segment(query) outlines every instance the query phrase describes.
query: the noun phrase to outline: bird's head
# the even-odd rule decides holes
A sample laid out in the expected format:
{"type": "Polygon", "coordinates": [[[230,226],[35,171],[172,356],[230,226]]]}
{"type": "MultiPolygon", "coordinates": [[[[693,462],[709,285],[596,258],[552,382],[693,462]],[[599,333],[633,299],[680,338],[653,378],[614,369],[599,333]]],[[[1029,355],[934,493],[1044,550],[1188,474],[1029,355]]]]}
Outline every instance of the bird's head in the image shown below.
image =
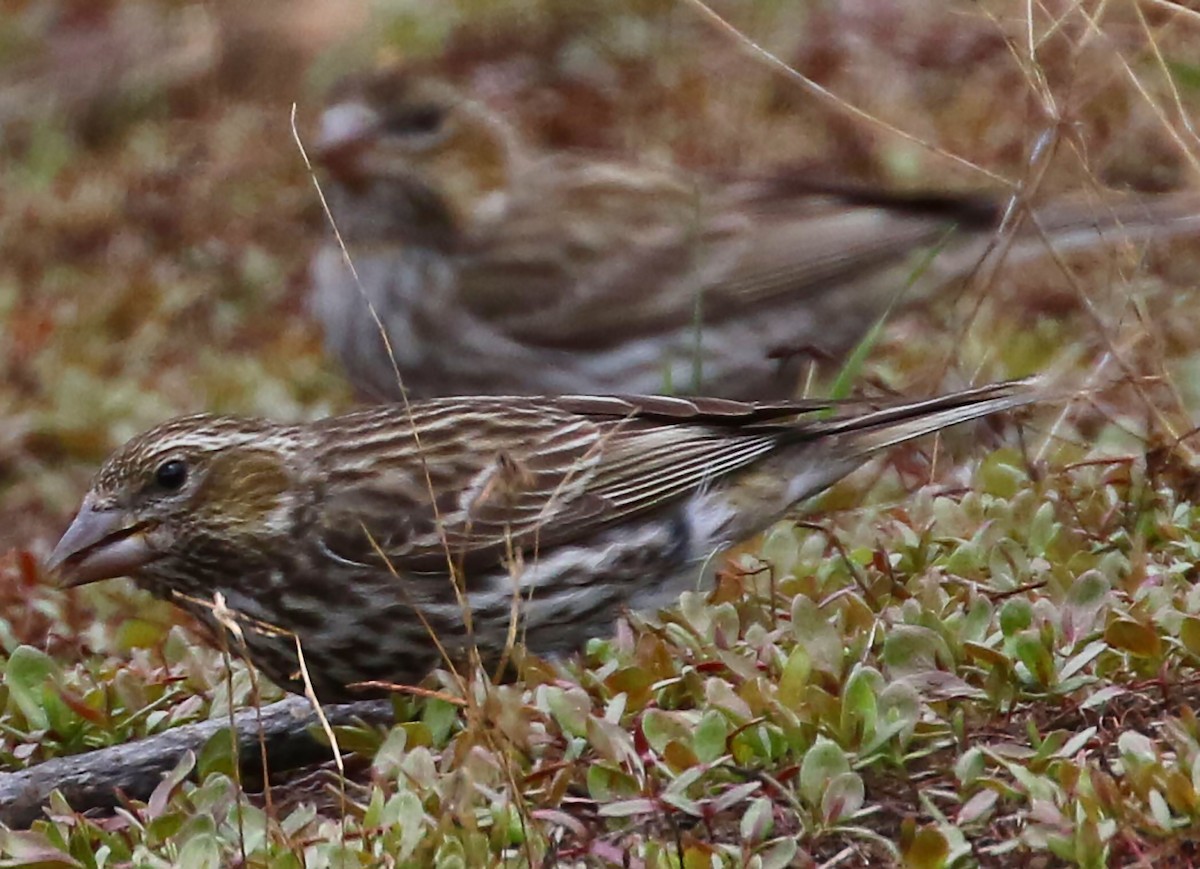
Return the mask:
{"type": "MultiPolygon", "coordinates": [[[[318,161],[343,188],[362,196],[372,189],[400,190],[417,200],[411,208],[433,210],[423,198],[439,198],[455,221],[468,220],[494,196],[502,194],[508,184],[512,161],[518,148],[515,131],[492,111],[442,80],[392,70],[342,81],[322,117],[316,152],[318,161]]],[[[416,213],[415,219],[429,216],[416,213]]]]}
{"type": "Polygon", "coordinates": [[[58,573],[62,584],[74,586],[116,576],[132,575],[162,560],[185,557],[216,543],[236,546],[244,540],[281,534],[291,514],[299,439],[296,429],[254,420],[195,415],[165,423],[127,442],[106,460],[96,476],[76,516],[50,556],[47,567],[58,573]]]}

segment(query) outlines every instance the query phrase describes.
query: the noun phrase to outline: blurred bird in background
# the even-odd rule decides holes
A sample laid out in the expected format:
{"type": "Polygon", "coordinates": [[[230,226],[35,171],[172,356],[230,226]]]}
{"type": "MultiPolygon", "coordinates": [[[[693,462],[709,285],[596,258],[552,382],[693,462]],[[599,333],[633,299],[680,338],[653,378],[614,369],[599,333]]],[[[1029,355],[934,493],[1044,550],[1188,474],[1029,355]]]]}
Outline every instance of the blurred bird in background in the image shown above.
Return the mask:
{"type": "Polygon", "coordinates": [[[126,443],[103,464],[71,525],[50,557],[50,565],[71,586],[125,574],[217,628],[212,602],[219,593],[241,622],[250,659],[275,682],[298,691],[297,639],[317,695],[326,702],[350,697],[349,684],[370,679],[416,683],[443,660],[461,664],[474,646],[484,662],[495,662],[510,641],[522,641],[535,653],[569,652],[589,637],[606,634],[622,607],[664,607],[697,581],[710,556],[762,530],[793,505],[832,484],[879,450],[962,422],[1039,400],[1041,387],[1025,381],[987,386],[931,399],[873,407],[860,404],[784,403],[776,405],[662,397],[452,398],[385,406],[302,425],[203,415],[172,420],[126,443]]]}
{"type": "Polygon", "coordinates": [[[822,183],[795,174],[733,179],[605,161],[589,155],[532,151],[500,116],[444,82],[395,70],[343,81],[323,116],[318,149],[330,211],[359,276],[357,283],[332,235],[312,260],[312,309],[324,329],[327,345],[358,389],[373,398],[398,397],[397,372],[410,395],[660,392],[771,400],[795,395],[802,358],[842,358],[892,307],[914,305],[987,265],[1200,228],[1200,198],[1187,193],[1107,202],[1060,201],[1017,219],[1012,237],[1000,238],[1006,203],[984,197],[890,193],[822,183]]]}

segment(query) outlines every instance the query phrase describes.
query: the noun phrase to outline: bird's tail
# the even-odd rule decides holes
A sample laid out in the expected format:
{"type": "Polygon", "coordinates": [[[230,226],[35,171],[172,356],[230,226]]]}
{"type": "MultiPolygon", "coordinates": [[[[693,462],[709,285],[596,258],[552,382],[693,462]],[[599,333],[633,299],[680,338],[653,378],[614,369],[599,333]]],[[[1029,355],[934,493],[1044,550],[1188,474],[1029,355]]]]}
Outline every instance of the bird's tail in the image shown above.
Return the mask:
{"type": "MultiPolygon", "coordinates": [[[[863,464],[873,453],[954,425],[1050,398],[1038,378],[989,385],[924,400],[902,402],[864,412],[860,402],[836,403],[836,416],[814,422],[811,408],[802,413],[791,430],[792,448],[779,449],[759,462],[729,495],[735,509],[722,538],[727,542],[737,541],[756,533],[800,503],[821,492],[863,464]]],[[[780,436],[787,441],[789,434],[785,431],[780,436]]]]}
{"type": "Polygon", "coordinates": [[[1043,400],[1049,397],[1040,377],[983,386],[923,400],[904,402],[866,413],[831,419],[826,423],[809,431],[809,435],[836,438],[840,452],[859,459],[869,454],[942,429],[975,419],[1043,400]]]}
{"type": "Polygon", "coordinates": [[[1134,244],[1200,234],[1200,193],[1187,192],[1116,199],[1066,197],[998,222],[993,232],[974,235],[968,243],[964,238],[940,254],[934,264],[935,272],[943,277],[968,274],[982,267],[1011,266],[1039,259],[1052,253],[1062,255],[1077,251],[1102,250],[1122,244],[1134,244]]]}
{"type": "Polygon", "coordinates": [[[1020,232],[1023,248],[1025,239],[1039,239],[1061,252],[1123,242],[1133,242],[1151,239],[1163,239],[1200,232],[1200,193],[1186,192],[1108,200],[1067,198],[1033,209],[1020,232]]]}

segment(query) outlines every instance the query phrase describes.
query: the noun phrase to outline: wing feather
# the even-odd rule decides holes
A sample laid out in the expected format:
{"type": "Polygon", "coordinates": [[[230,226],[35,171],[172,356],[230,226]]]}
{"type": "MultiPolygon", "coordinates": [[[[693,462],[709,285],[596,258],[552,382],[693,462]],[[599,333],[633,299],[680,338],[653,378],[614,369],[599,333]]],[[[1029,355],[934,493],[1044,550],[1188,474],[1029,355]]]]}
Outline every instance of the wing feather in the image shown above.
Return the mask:
{"type": "MultiPolygon", "coordinates": [[[[855,194],[816,185],[809,188],[793,179],[773,179],[724,187],[703,179],[558,159],[538,173],[555,184],[516,185],[529,190],[510,199],[502,219],[478,229],[460,260],[458,299],[465,309],[521,344],[557,349],[600,349],[645,334],[667,333],[690,327],[695,316],[697,293],[702,293],[705,319],[710,324],[786,297],[799,300],[882,268],[906,262],[914,250],[934,245],[958,224],[979,223],[986,216],[978,200],[855,194]],[[546,226],[546,212],[555,214],[554,225],[546,226]]],[[[901,288],[903,278],[884,287],[889,294],[901,288]]]]}
{"type": "Polygon", "coordinates": [[[752,426],[768,417],[795,419],[797,405],[784,410],[716,401],[708,417],[698,403],[672,399],[580,399],[476,399],[470,410],[462,410],[459,441],[473,448],[450,457],[437,448],[426,453],[423,469],[413,437],[413,422],[420,437],[423,417],[445,419],[437,401],[415,406],[411,424],[400,408],[365,413],[395,417],[390,427],[352,420],[330,428],[319,462],[330,489],[324,493],[318,531],[330,553],[350,561],[379,561],[376,544],[399,571],[444,568],[447,548],[466,565],[498,561],[510,550],[554,545],[586,536],[600,528],[689,495],[707,483],[770,452],[790,425],[765,433],[752,426]],[[360,469],[364,457],[350,445],[356,428],[371,431],[372,449],[388,456],[379,473],[340,474],[339,465],[350,460],[360,469]],[[439,492],[436,518],[425,481],[425,470],[439,492]],[[730,424],[731,419],[747,424],[747,429],[730,424]]]}
{"type": "Polygon", "coordinates": [[[316,460],[324,485],[314,531],[332,557],[358,563],[379,563],[381,551],[398,571],[445,570],[448,552],[466,568],[500,563],[511,550],[531,551],[584,539],[603,528],[667,506],[758,462],[784,445],[811,444],[815,451],[837,460],[835,478],[874,451],[966,420],[1034,401],[1040,393],[1028,381],[1017,381],[926,400],[865,409],[860,402],[836,406],[832,415],[813,413],[830,405],[807,403],[771,405],[655,397],[474,398],[436,400],[403,407],[379,408],[326,422],[316,460]],[[376,474],[363,470],[366,457],[353,438],[367,431],[379,460],[376,474]],[[421,458],[414,433],[431,447],[421,458]]]}

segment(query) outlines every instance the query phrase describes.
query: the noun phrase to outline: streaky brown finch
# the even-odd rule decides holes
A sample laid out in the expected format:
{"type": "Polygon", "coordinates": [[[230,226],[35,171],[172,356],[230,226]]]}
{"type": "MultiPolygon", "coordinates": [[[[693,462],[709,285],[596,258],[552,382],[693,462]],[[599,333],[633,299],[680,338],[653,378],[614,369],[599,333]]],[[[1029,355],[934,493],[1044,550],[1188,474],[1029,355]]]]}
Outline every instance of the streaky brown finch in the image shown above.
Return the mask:
{"type": "Polygon", "coordinates": [[[311,260],[312,310],[324,329],[327,344],[359,391],[380,398],[398,396],[397,369],[410,395],[665,392],[760,400],[793,397],[806,348],[837,358],[853,347],[894,302],[917,304],[969,274],[985,259],[991,264],[1161,234],[1200,230],[1200,196],[1188,194],[1104,202],[1058,201],[1018,220],[1012,237],[997,235],[1006,203],[983,197],[896,194],[816,183],[795,173],[739,180],[602,160],[587,154],[532,151],[500,116],[443,82],[392,72],[345,81],[323,116],[318,148],[331,213],[361,280],[357,284],[332,233],[311,260]],[[395,368],[378,326],[388,335],[395,368]]]}
{"type": "Polygon", "coordinates": [[[171,420],[126,443],[104,463],[48,563],[68,585],[125,575],[216,627],[209,603],[218,594],[242,617],[249,659],[278,684],[297,690],[297,637],[315,690],[322,701],[354,696],[346,686],[371,679],[415,684],[443,660],[464,661],[473,641],[482,661],[496,661],[512,635],[534,653],[562,654],[609,630],[622,608],[647,609],[667,604],[698,579],[711,556],[765,528],[798,502],[828,486],[881,449],[965,421],[1038,400],[1040,387],[1018,380],[891,406],[817,403],[749,404],[725,400],[658,397],[459,397],[374,408],[305,425],[202,415],[171,420]],[[282,632],[258,631],[253,622],[270,624],[282,632]]]}

